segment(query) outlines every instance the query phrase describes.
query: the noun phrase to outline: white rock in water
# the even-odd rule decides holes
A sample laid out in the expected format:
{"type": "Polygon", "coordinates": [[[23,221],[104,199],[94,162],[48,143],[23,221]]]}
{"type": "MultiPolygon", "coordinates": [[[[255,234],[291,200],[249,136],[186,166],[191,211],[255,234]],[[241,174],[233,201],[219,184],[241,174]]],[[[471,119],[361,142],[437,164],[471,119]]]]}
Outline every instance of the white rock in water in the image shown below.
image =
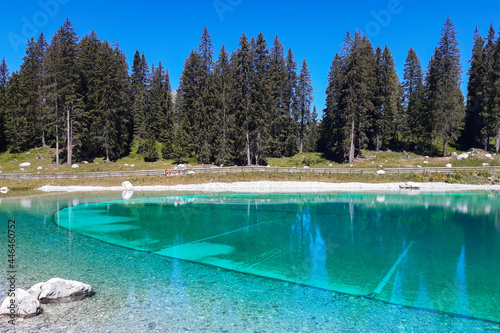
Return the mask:
{"type": "Polygon", "coordinates": [[[453,165],[449,163],[447,164],[446,165],[447,168],[451,168],[452,166],[453,165]]]}
{"type": "Polygon", "coordinates": [[[133,191],[133,186],[129,181],[125,181],[123,182],[122,183],[122,187],[123,191],[133,191]]]}
{"type": "Polygon", "coordinates": [[[27,291],[43,304],[45,303],[62,302],[69,302],[83,299],[93,293],[93,289],[90,285],[80,282],[71,280],[67,280],[59,278],[53,278],[45,282],[41,282],[34,285],[27,291]]]}
{"type": "Polygon", "coordinates": [[[0,189],[0,193],[1,193],[5,194],[9,192],[9,188],[7,187],[1,187],[0,189]]]}
{"type": "Polygon", "coordinates": [[[22,168],[31,166],[31,163],[29,162],[23,162],[25,163],[21,163],[19,166],[22,168]]]}
{"type": "Polygon", "coordinates": [[[75,169],[79,168],[79,165],[78,164],[74,164],[73,163],[72,168],[75,169]]]}
{"type": "Polygon", "coordinates": [[[35,297],[23,289],[17,288],[14,292],[14,297],[6,297],[0,306],[0,315],[8,315],[12,320],[15,317],[28,318],[33,317],[41,313],[42,309],[39,300],[35,297]]]}
{"type": "Polygon", "coordinates": [[[378,175],[383,175],[387,173],[383,170],[377,170],[376,173],[378,175]]]}
{"type": "Polygon", "coordinates": [[[132,198],[134,192],[132,191],[123,190],[122,193],[122,199],[124,200],[128,200],[132,198]]]}
{"type": "Polygon", "coordinates": [[[37,170],[42,170],[43,168],[44,167],[41,166],[37,167],[37,170]]]}

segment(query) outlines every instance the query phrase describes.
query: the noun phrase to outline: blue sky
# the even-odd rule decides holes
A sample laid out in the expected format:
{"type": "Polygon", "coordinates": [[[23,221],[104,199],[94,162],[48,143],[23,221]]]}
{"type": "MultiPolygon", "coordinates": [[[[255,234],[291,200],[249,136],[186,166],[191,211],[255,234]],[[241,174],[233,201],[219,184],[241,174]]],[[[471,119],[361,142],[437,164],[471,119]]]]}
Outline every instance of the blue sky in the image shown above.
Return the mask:
{"type": "Polygon", "coordinates": [[[161,61],[169,70],[173,89],[177,88],[184,61],[191,50],[197,48],[203,27],[208,27],[217,54],[223,44],[231,51],[237,49],[240,35],[255,36],[262,31],[270,47],[276,34],[286,48],[291,47],[299,65],[304,57],[308,63],[313,81],[315,104],[320,114],[324,107],[328,73],[331,62],[343,41],[346,31],[362,30],[370,39],[374,47],[388,45],[394,56],[397,72],[401,80],[407,51],[411,46],[415,49],[425,70],[438,40],[445,18],[450,17],[455,25],[462,54],[462,62],[465,74],[471,54],[473,32],[476,25],[484,36],[491,22],[497,30],[500,25],[500,2],[496,0],[470,2],[452,1],[406,0],[356,1],[284,1],[240,0],[140,1],[90,0],[23,0],[3,2],[2,7],[2,19],[0,23],[0,58],[5,57],[11,72],[19,69],[24,53],[26,39],[43,31],[48,41],[68,16],[80,37],[94,29],[102,40],[116,41],[125,53],[130,65],[135,51],[144,52],[149,63],[161,61]]]}

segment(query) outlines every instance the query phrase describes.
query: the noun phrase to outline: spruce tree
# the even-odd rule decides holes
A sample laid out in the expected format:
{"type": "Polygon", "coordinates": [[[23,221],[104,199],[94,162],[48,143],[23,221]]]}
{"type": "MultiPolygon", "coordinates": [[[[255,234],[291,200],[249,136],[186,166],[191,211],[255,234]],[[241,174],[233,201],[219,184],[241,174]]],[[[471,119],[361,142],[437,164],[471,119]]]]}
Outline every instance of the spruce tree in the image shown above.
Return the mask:
{"type": "Polygon", "coordinates": [[[291,118],[290,105],[290,100],[287,90],[290,85],[289,78],[284,55],[284,48],[276,35],[271,48],[269,56],[269,73],[270,87],[272,95],[272,101],[271,118],[270,133],[269,152],[271,156],[275,157],[288,156],[286,144],[288,137],[294,133],[291,130],[293,118],[291,118]]]}
{"type": "Polygon", "coordinates": [[[287,110],[291,118],[287,132],[287,139],[285,144],[286,148],[286,156],[292,156],[298,152],[299,130],[299,120],[300,114],[298,106],[296,90],[298,77],[297,72],[297,65],[291,48],[289,48],[287,54],[286,61],[287,75],[288,79],[287,79],[284,91],[284,106],[287,110]]]}
{"type": "MultiPolygon", "coordinates": [[[[78,41],[75,30],[68,18],[63,25],[55,34],[47,50],[46,58],[47,62],[47,78],[50,84],[46,87],[51,90],[47,97],[52,99],[50,104],[55,105],[54,109],[55,115],[55,126],[59,129],[61,120],[64,120],[65,126],[67,158],[66,160],[68,164],[72,164],[72,154],[74,145],[78,143],[73,140],[75,131],[78,131],[78,127],[79,113],[82,109],[82,101],[81,97],[78,93],[79,76],[77,63],[78,41]]],[[[59,136],[61,131],[56,129],[56,163],[59,163],[58,156],[59,136]]]]}
{"type": "Polygon", "coordinates": [[[405,140],[409,145],[414,144],[421,149],[425,138],[430,137],[430,123],[424,108],[424,94],[423,75],[421,65],[418,57],[414,49],[410,47],[405,62],[402,87],[403,91],[403,109],[402,120],[405,130],[403,133],[405,140]]]}
{"type": "Polygon", "coordinates": [[[498,154],[500,151],[500,82],[500,35],[497,40],[495,37],[495,31],[492,24],[488,32],[487,42],[485,46],[484,54],[486,69],[486,73],[484,81],[484,112],[482,117],[487,125],[482,130],[483,137],[486,142],[485,147],[488,148],[490,136],[495,138],[495,150],[498,154]]]}
{"type": "Polygon", "coordinates": [[[441,33],[441,38],[429,63],[427,79],[427,86],[430,117],[432,120],[432,136],[434,140],[438,140],[442,141],[443,156],[447,155],[447,144],[456,140],[461,130],[464,117],[464,99],[460,88],[461,80],[461,73],[460,52],[453,24],[449,18],[444,22],[444,27],[441,33]]]}
{"type": "Polygon", "coordinates": [[[235,117],[230,106],[231,106],[231,91],[232,81],[229,57],[224,46],[221,47],[216,64],[215,63],[214,79],[216,87],[216,112],[215,119],[216,123],[220,124],[214,144],[215,162],[218,165],[227,165],[233,162],[234,158],[234,154],[233,150],[235,131],[235,117]]]}
{"type": "Polygon", "coordinates": [[[6,130],[5,126],[7,105],[6,92],[7,88],[7,84],[10,78],[10,74],[9,69],[5,60],[3,57],[0,63],[0,152],[5,151],[7,147],[7,143],[5,135],[5,130],[6,130]]]}
{"type": "Polygon", "coordinates": [[[132,112],[132,117],[130,125],[133,131],[134,137],[140,140],[145,134],[145,115],[146,99],[149,71],[149,67],[144,53],[140,55],[138,50],[136,50],[133,60],[131,79],[132,112]]]}
{"type": "Polygon", "coordinates": [[[465,124],[461,139],[463,145],[467,147],[475,147],[479,142],[483,143],[487,150],[489,138],[486,129],[485,109],[486,91],[485,81],[487,74],[487,65],[485,59],[484,41],[477,28],[474,32],[473,41],[472,57],[470,61],[470,67],[468,71],[469,79],[467,87],[467,104],[466,109],[465,124]]]}
{"type": "Polygon", "coordinates": [[[232,54],[231,61],[233,69],[233,107],[235,111],[237,132],[241,134],[236,139],[235,146],[236,144],[235,158],[248,165],[252,164],[251,155],[251,150],[250,131],[252,128],[251,82],[253,73],[253,59],[248,38],[243,34],[239,42],[239,48],[232,54]]]}
{"type": "Polygon", "coordinates": [[[299,153],[302,153],[304,149],[304,140],[306,129],[307,124],[311,121],[311,104],[313,100],[312,93],[313,95],[313,88],[311,82],[310,71],[308,70],[308,66],[306,61],[304,58],[297,83],[296,93],[297,97],[297,104],[299,112],[299,122],[300,126],[299,133],[299,153]]]}
{"type": "Polygon", "coordinates": [[[269,136],[271,120],[271,111],[273,106],[272,95],[272,89],[270,77],[268,70],[269,64],[269,52],[267,48],[267,43],[263,34],[259,33],[256,40],[252,42],[252,51],[254,59],[254,72],[251,78],[251,100],[252,104],[251,108],[252,112],[250,116],[250,130],[252,158],[256,165],[262,164],[266,164],[270,139],[269,136]]]}
{"type": "Polygon", "coordinates": [[[384,51],[378,46],[375,57],[376,61],[376,84],[374,88],[374,111],[372,115],[372,130],[371,135],[372,139],[372,143],[376,151],[387,148],[391,140],[396,140],[396,123],[399,99],[399,84],[396,72],[395,73],[394,62],[389,48],[385,45],[384,51]]]}

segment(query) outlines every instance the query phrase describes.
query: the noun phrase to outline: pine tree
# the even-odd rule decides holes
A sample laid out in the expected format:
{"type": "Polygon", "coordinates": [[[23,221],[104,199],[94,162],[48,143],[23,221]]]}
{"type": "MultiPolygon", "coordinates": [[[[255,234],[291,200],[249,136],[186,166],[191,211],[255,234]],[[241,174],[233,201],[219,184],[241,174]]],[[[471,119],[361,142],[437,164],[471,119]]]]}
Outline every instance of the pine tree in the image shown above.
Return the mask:
{"type": "Polygon", "coordinates": [[[310,73],[306,60],[304,58],[300,72],[297,84],[296,92],[297,96],[297,104],[299,112],[299,122],[300,126],[299,135],[299,153],[302,153],[304,149],[304,138],[307,124],[311,121],[311,111],[310,107],[313,100],[312,93],[313,95],[313,88],[311,84],[311,80],[310,73]]]}
{"type": "Polygon", "coordinates": [[[288,73],[284,56],[284,48],[276,35],[270,50],[269,61],[269,69],[268,69],[272,99],[269,151],[271,156],[276,157],[287,156],[287,149],[286,145],[288,137],[294,133],[290,131],[292,125],[292,121],[290,109],[290,100],[287,90],[290,85],[289,80],[288,73]]]}
{"type": "Polygon", "coordinates": [[[427,85],[429,110],[432,121],[432,135],[433,139],[442,141],[443,150],[443,156],[447,156],[447,144],[457,139],[461,129],[464,117],[464,99],[460,88],[461,80],[461,75],[460,52],[456,38],[456,33],[453,25],[449,17],[445,22],[440,41],[435,49],[434,54],[430,60],[427,78],[427,85]]]}
{"type": "Polygon", "coordinates": [[[500,69],[500,36],[495,41],[495,31],[492,25],[488,32],[487,41],[484,52],[484,56],[486,69],[486,73],[484,81],[484,110],[482,117],[486,125],[483,129],[482,134],[485,141],[485,147],[488,148],[490,136],[495,138],[495,150],[498,154],[500,151],[500,69]]]}
{"type": "Polygon", "coordinates": [[[251,100],[251,83],[253,72],[253,57],[251,53],[250,44],[247,37],[243,34],[239,42],[239,48],[232,55],[231,60],[234,78],[233,85],[233,107],[235,111],[236,121],[236,127],[240,135],[237,139],[236,144],[236,159],[249,165],[252,163],[251,156],[251,150],[250,134],[252,117],[251,100]]]}
{"type": "Polygon", "coordinates": [[[0,63],[0,152],[5,151],[7,147],[7,143],[5,135],[5,130],[6,130],[5,126],[7,105],[7,101],[6,94],[7,86],[10,76],[9,69],[5,60],[3,57],[0,63]]]}
{"type": "Polygon", "coordinates": [[[414,49],[410,48],[407,55],[404,67],[404,71],[402,87],[403,91],[403,108],[404,112],[402,116],[405,130],[403,134],[409,144],[415,144],[421,146],[425,138],[430,136],[430,123],[424,107],[424,90],[422,68],[418,57],[414,49]]]}
{"type": "Polygon", "coordinates": [[[56,133],[56,163],[59,163],[59,129],[61,118],[65,119],[66,137],[67,163],[71,165],[73,148],[77,143],[73,141],[74,136],[74,132],[78,130],[78,114],[82,108],[82,101],[81,97],[78,93],[79,76],[77,64],[78,38],[72,25],[68,18],[63,25],[55,34],[47,50],[47,79],[49,83],[47,89],[50,91],[47,97],[52,99],[50,104],[54,105],[56,133]]]}
{"type": "Polygon", "coordinates": [[[271,117],[270,109],[271,111],[273,106],[272,95],[272,88],[268,71],[269,63],[269,52],[267,48],[267,43],[263,34],[259,33],[256,40],[253,40],[252,47],[252,51],[254,59],[254,71],[251,77],[251,108],[252,112],[250,116],[250,123],[251,153],[256,165],[263,164],[267,164],[266,159],[268,154],[271,117]]]}
{"type": "Polygon", "coordinates": [[[296,92],[298,76],[297,73],[297,65],[291,48],[289,48],[286,59],[287,74],[288,78],[284,91],[284,107],[287,109],[291,119],[287,132],[288,134],[286,142],[286,156],[293,156],[298,152],[299,122],[299,116],[300,114],[298,105],[296,92]]]}
{"type": "Polygon", "coordinates": [[[213,71],[213,47],[210,35],[206,27],[205,27],[200,40],[201,40],[197,53],[199,54],[200,64],[197,80],[199,83],[196,88],[199,98],[197,119],[198,123],[197,127],[200,129],[198,142],[199,144],[197,152],[199,162],[203,164],[210,163],[213,159],[213,147],[216,135],[216,124],[214,120],[216,111],[214,106],[216,98],[215,86],[213,71]]]}
{"type": "Polygon", "coordinates": [[[220,125],[217,132],[214,151],[216,155],[215,160],[216,164],[221,165],[229,165],[234,159],[233,149],[235,132],[235,117],[230,107],[231,103],[231,84],[232,86],[231,70],[228,55],[224,46],[221,47],[215,67],[216,103],[216,111],[215,120],[220,125]]]}
{"type": "Polygon", "coordinates": [[[376,50],[375,58],[376,64],[376,81],[374,97],[374,111],[372,115],[372,129],[371,133],[372,139],[372,143],[376,151],[387,148],[391,140],[396,139],[396,123],[399,98],[398,94],[399,90],[399,82],[394,67],[394,62],[389,48],[385,45],[384,51],[379,46],[376,50]]]}
{"type": "Polygon", "coordinates": [[[324,125],[322,125],[322,145],[324,150],[337,160],[352,162],[356,156],[360,154],[360,150],[366,146],[368,141],[368,132],[371,126],[369,115],[374,113],[374,103],[376,64],[373,48],[367,37],[357,31],[353,39],[347,32],[341,55],[336,55],[332,63],[327,91],[327,107],[324,113],[324,125]]]}
{"type": "Polygon", "coordinates": [[[470,61],[470,67],[468,72],[469,78],[467,89],[467,103],[464,129],[462,135],[461,140],[464,145],[470,147],[474,147],[478,142],[482,142],[487,150],[489,138],[486,131],[485,106],[485,81],[487,73],[487,68],[484,53],[484,39],[480,36],[477,26],[473,38],[474,42],[472,52],[472,57],[470,61]]]}
{"type": "Polygon", "coordinates": [[[146,104],[146,97],[149,71],[149,67],[144,53],[140,55],[138,50],[135,51],[133,62],[131,80],[132,110],[132,120],[130,125],[133,130],[134,137],[140,140],[145,134],[145,128],[146,124],[144,116],[146,104]]]}
{"type": "Polygon", "coordinates": [[[187,156],[195,154],[199,151],[200,143],[200,131],[201,101],[200,92],[201,90],[199,77],[201,69],[201,61],[200,56],[197,52],[192,51],[186,60],[179,84],[178,93],[180,102],[178,106],[180,114],[177,117],[180,121],[184,123],[183,129],[186,133],[187,141],[183,141],[183,147],[177,146],[176,149],[184,149],[187,156]]]}

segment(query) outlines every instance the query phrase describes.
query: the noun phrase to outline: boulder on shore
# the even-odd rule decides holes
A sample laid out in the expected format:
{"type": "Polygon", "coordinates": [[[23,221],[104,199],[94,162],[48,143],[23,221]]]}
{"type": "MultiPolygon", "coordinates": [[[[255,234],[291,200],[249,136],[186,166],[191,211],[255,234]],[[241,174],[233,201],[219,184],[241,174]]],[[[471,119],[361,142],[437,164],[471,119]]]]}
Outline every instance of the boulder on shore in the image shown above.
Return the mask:
{"type": "Polygon", "coordinates": [[[43,312],[39,300],[35,297],[23,289],[18,288],[14,290],[14,295],[6,297],[0,306],[0,315],[5,316],[10,316],[12,320],[15,317],[28,318],[33,317],[43,312]]]}
{"type": "Polygon", "coordinates": [[[125,191],[133,191],[133,186],[129,181],[125,181],[123,182],[122,183],[122,190],[125,191]]]}
{"type": "Polygon", "coordinates": [[[34,285],[27,291],[43,304],[48,303],[53,303],[77,301],[85,298],[89,296],[93,293],[93,288],[89,285],[78,281],[61,279],[56,277],[51,279],[46,282],[41,282],[34,285]]]}

